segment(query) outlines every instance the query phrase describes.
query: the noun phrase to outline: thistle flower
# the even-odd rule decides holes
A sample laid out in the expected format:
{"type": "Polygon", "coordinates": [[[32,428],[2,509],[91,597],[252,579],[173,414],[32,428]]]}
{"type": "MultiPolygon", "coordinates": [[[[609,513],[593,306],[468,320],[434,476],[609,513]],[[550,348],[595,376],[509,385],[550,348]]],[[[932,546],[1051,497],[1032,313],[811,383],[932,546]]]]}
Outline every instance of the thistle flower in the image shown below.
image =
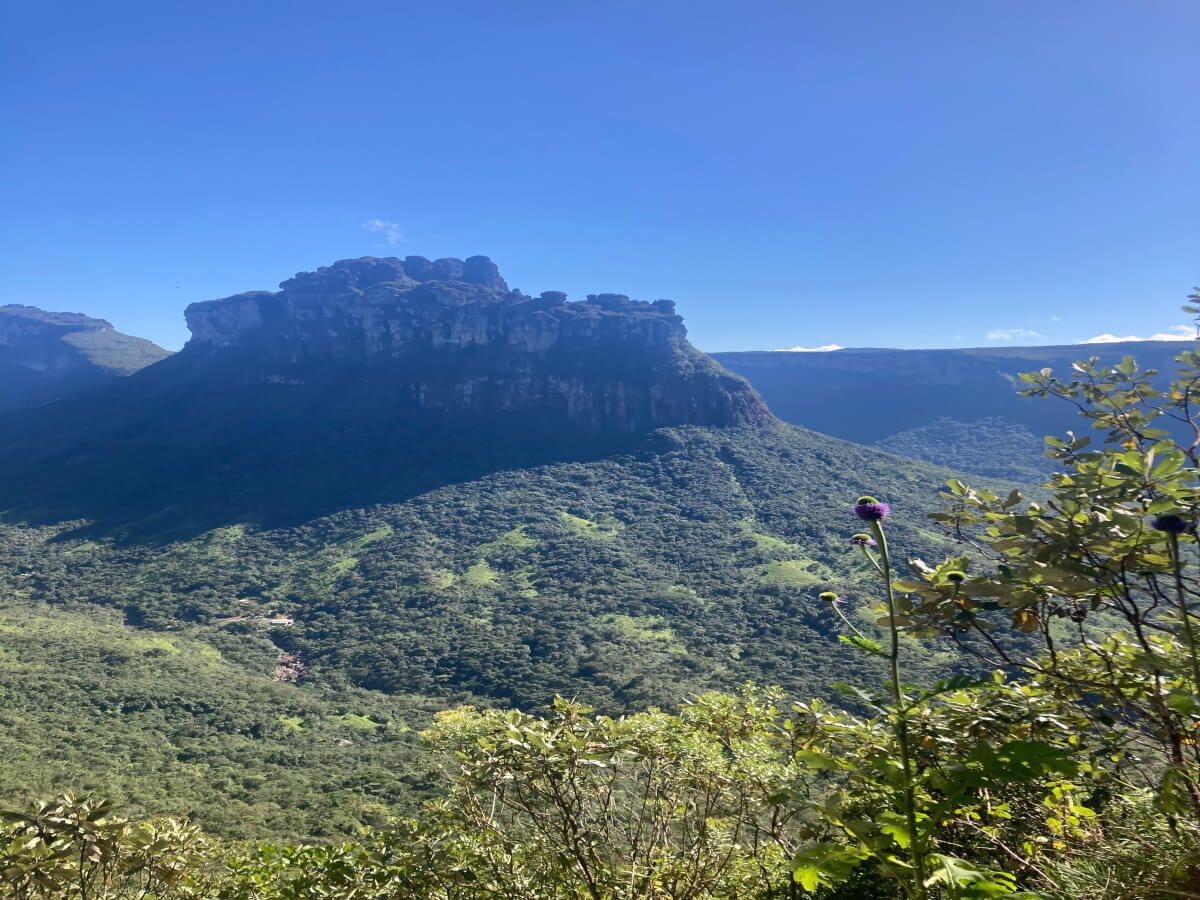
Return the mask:
{"type": "Polygon", "coordinates": [[[1177,534],[1194,531],[1194,526],[1179,515],[1174,513],[1167,513],[1152,518],[1149,523],[1152,529],[1162,532],[1177,534]]]}
{"type": "Polygon", "coordinates": [[[881,520],[890,514],[889,505],[869,496],[859,498],[853,509],[855,515],[864,521],[875,522],[881,520]]]}
{"type": "Polygon", "coordinates": [[[864,533],[859,533],[848,539],[849,543],[856,546],[876,546],[877,542],[874,538],[864,533]]]}
{"type": "Polygon", "coordinates": [[[828,591],[819,594],[818,599],[822,602],[832,605],[842,604],[845,601],[841,598],[834,592],[828,591]]]}

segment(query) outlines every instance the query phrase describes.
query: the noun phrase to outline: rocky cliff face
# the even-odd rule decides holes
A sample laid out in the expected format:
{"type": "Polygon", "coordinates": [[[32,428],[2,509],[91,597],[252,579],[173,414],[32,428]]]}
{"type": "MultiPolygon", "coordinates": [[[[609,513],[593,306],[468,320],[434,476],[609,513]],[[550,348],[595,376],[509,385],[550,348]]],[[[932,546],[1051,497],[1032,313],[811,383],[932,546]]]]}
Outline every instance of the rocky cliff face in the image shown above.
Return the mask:
{"type": "Polygon", "coordinates": [[[190,305],[185,315],[193,336],[183,352],[193,358],[251,352],[260,365],[259,376],[285,385],[302,382],[328,368],[361,370],[419,408],[471,412],[507,410],[546,411],[586,430],[634,431],[668,425],[728,425],[758,422],[769,416],[764,405],[748,384],[691,347],[673,301],[642,302],[617,294],[592,295],[582,302],[568,302],[565,294],[548,291],[535,298],[509,289],[489,258],[478,256],[467,259],[369,258],[342,261],[283,281],[278,292],[252,292],[190,305]]]}
{"type": "Polygon", "coordinates": [[[8,304],[0,307],[0,412],[44,403],[73,392],[102,384],[115,377],[130,374],[169,354],[149,341],[116,332],[110,322],[77,313],[51,312],[31,306],[8,304]]]}

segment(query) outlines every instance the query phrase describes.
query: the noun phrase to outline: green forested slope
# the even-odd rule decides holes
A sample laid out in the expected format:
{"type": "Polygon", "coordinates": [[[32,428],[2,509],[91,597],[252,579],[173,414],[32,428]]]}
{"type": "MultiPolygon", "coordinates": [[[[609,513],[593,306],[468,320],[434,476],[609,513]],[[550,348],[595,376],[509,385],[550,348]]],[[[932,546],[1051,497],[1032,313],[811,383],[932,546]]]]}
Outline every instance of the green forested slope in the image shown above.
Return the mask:
{"type": "MultiPolygon", "coordinates": [[[[948,545],[924,521],[948,472],[780,424],[762,429],[661,429],[627,455],[504,472],[440,488],[401,503],[349,510],[282,530],[231,525],[182,542],[133,544],[80,537],[79,523],[34,527],[13,520],[0,527],[0,582],[8,599],[0,613],[5,725],[0,731],[0,789],[36,793],[70,786],[112,794],[150,812],[195,810],[208,826],[228,831],[247,826],[292,836],[345,831],[402,806],[426,781],[403,729],[461,700],[534,709],[563,694],[614,712],[677,703],[701,691],[753,681],[782,684],[794,697],[818,695],[872,664],[835,641],[836,623],[815,596],[831,586],[853,599],[859,566],[845,541],[857,529],[847,501],[868,490],[893,502],[899,551],[937,557],[948,545]],[[297,685],[273,681],[282,653],[299,662],[297,685]]],[[[946,667],[950,653],[918,650],[923,667],[946,667]]],[[[863,625],[875,618],[860,607],[863,625]]]]}
{"type": "Polygon", "coordinates": [[[1044,435],[1036,435],[1026,425],[994,417],[987,417],[971,421],[959,421],[944,416],[924,425],[905,430],[876,441],[875,445],[890,452],[935,463],[952,459],[956,468],[973,473],[986,473],[996,477],[1040,484],[1054,469],[1054,462],[1045,456],[1044,435]]]}
{"type": "Polygon", "coordinates": [[[610,709],[673,702],[689,691],[762,678],[805,693],[822,691],[840,651],[823,637],[833,628],[813,599],[818,591],[843,582],[847,535],[855,529],[845,501],[869,489],[902,510],[897,540],[907,552],[931,554],[945,548],[922,516],[934,507],[946,472],[782,425],[760,429],[667,429],[650,436],[638,451],[605,459],[496,473],[483,479],[443,487],[401,503],[342,512],[287,529],[222,528],[192,540],[151,547],[65,538],[31,541],[36,532],[14,524],[5,531],[5,567],[38,600],[95,602],[121,610],[129,623],[156,629],[198,623],[215,636],[268,629],[281,648],[302,654],[310,681],[399,692],[468,692],[500,702],[536,706],[564,693],[610,709]],[[247,618],[289,615],[295,624],[273,627],[247,618]]]}
{"type": "Polygon", "coordinates": [[[69,789],[112,797],[139,813],[187,815],[211,831],[234,836],[329,836],[348,833],[364,823],[379,822],[422,796],[424,769],[413,749],[413,725],[425,722],[436,704],[411,697],[390,698],[351,689],[334,694],[276,680],[277,653],[266,640],[199,640],[188,630],[157,632],[128,628],[112,610],[41,607],[17,601],[0,609],[0,782],[8,804],[69,789]]]}

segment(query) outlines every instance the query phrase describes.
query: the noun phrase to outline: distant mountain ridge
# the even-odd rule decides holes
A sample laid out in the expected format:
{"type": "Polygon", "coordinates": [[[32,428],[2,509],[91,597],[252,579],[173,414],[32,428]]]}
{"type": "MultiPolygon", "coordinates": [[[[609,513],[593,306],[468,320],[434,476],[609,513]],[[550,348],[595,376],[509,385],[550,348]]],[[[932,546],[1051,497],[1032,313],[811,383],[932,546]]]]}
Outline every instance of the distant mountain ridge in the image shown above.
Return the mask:
{"type": "Polygon", "coordinates": [[[168,356],[169,352],[147,340],[117,332],[110,322],[75,312],[55,312],[20,304],[0,305],[0,413],[29,406],[35,406],[84,390],[100,387],[119,377],[128,375],[168,356]]]}
{"type": "Polygon", "coordinates": [[[919,350],[860,348],[808,352],[766,351],[712,353],[724,367],[750,380],[779,419],[823,433],[975,473],[997,477],[1029,479],[1051,467],[1042,453],[1042,436],[1087,428],[1070,407],[1054,401],[1021,398],[1019,373],[1049,368],[1066,377],[1072,362],[1096,356],[1106,365],[1132,355],[1141,366],[1172,374],[1178,353],[1198,346],[1192,341],[1138,341],[1034,347],[1001,347],[919,350]]]}

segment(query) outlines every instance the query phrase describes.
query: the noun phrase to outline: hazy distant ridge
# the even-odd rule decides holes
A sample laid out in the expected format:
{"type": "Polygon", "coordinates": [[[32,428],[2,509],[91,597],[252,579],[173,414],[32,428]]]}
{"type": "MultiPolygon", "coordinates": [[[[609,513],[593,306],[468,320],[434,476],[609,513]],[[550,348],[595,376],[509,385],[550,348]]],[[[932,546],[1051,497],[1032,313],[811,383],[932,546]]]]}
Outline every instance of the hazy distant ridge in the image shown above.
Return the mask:
{"type": "Polygon", "coordinates": [[[721,365],[749,379],[778,418],[827,434],[970,471],[1000,477],[1030,477],[1049,466],[1042,453],[1042,436],[1082,428],[1077,416],[1065,404],[1019,397],[1020,373],[1048,368],[1067,376],[1071,362],[1097,356],[1105,363],[1116,363],[1125,355],[1134,356],[1141,365],[1173,373],[1175,355],[1197,346],[1191,341],[1141,341],[1102,344],[919,350],[864,348],[809,352],[750,351],[711,354],[721,365]]]}

